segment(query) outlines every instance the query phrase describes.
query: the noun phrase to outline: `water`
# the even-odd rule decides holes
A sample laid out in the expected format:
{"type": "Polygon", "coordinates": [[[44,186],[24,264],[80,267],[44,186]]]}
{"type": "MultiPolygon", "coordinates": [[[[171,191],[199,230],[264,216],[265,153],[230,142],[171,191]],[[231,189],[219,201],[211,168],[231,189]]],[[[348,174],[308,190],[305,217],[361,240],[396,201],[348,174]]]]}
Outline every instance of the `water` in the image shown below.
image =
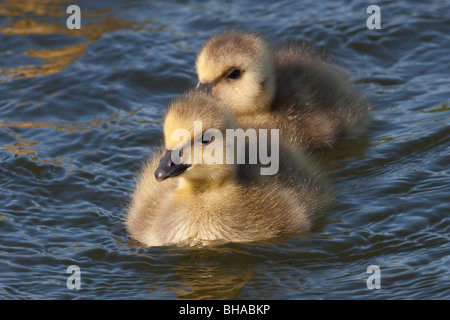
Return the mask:
{"type": "Polygon", "coordinates": [[[360,1],[278,1],[270,4],[247,0],[231,1],[94,1],[76,0],[82,11],[82,30],[67,30],[65,9],[75,1],[51,0],[3,0],[0,6],[0,297],[4,299],[200,299],[446,299],[450,298],[449,279],[449,181],[450,123],[449,90],[450,5],[448,1],[372,1],[381,7],[381,30],[368,30],[366,24],[368,3],[360,1]],[[329,173],[337,191],[337,201],[315,229],[306,235],[249,244],[230,244],[207,248],[142,248],[129,239],[123,223],[126,204],[140,163],[156,149],[162,136],[161,118],[169,101],[196,83],[194,65],[196,53],[211,33],[232,28],[259,31],[276,40],[302,39],[327,49],[373,102],[373,128],[364,140],[345,142],[336,149],[321,156],[324,169],[329,173]],[[381,269],[381,290],[369,290],[366,285],[368,265],[378,265],[381,269]],[[68,290],[66,268],[78,264],[82,273],[80,290],[68,290]]]}

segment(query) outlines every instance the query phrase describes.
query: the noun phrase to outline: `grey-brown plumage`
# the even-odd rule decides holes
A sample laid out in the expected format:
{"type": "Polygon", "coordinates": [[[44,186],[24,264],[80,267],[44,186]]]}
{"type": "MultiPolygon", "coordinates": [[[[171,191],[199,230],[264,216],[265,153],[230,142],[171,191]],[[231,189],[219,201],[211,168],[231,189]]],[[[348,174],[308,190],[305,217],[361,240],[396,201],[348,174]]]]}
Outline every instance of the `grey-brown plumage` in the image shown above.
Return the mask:
{"type": "Polygon", "coordinates": [[[343,137],[358,138],[367,128],[369,107],[364,99],[348,82],[342,72],[332,65],[320,54],[304,44],[294,43],[270,47],[262,37],[256,34],[234,31],[213,37],[204,45],[197,58],[196,66],[199,79],[199,87],[209,87],[215,96],[223,100],[237,117],[240,123],[246,126],[250,124],[260,128],[279,128],[283,136],[296,146],[310,150],[325,149],[332,146],[343,137]]]}
{"type": "MultiPolygon", "coordinates": [[[[217,240],[236,242],[242,242],[266,239],[282,234],[296,233],[306,231],[312,227],[315,216],[329,204],[330,198],[328,187],[315,166],[304,156],[284,146],[280,146],[280,169],[276,175],[260,176],[259,165],[218,164],[194,163],[192,153],[190,162],[176,165],[170,162],[162,150],[154,155],[144,166],[137,181],[126,219],[127,228],[131,236],[147,246],[158,246],[179,243],[194,243],[217,240]]],[[[202,121],[203,130],[215,128],[223,132],[223,140],[226,135],[226,129],[236,128],[236,121],[229,111],[220,101],[205,93],[196,92],[188,94],[176,100],[170,105],[164,121],[165,149],[170,150],[177,150],[177,141],[170,141],[176,129],[182,128],[194,133],[193,121],[202,121]]],[[[191,140],[184,143],[203,153],[207,147],[217,146],[221,147],[219,139],[195,146],[193,142],[202,137],[192,136],[191,140]]],[[[225,158],[226,146],[224,142],[223,149],[225,158]]]]}

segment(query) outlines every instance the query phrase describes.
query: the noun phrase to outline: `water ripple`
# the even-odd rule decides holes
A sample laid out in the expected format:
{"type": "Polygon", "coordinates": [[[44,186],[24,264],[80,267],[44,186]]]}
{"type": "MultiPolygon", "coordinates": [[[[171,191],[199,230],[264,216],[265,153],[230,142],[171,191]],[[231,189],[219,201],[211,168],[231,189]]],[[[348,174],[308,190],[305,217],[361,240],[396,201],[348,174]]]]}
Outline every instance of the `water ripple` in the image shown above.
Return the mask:
{"type": "Polygon", "coordinates": [[[4,299],[375,299],[447,299],[450,294],[448,287],[450,221],[448,211],[450,113],[448,106],[449,76],[447,2],[443,0],[427,3],[401,1],[382,4],[382,30],[366,29],[366,5],[358,1],[317,2],[313,1],[279,1],[268,4],[251,0],[170,2],[114,1],[78,1],[83,13],[82,30],[69,31],[65,26],[67,0],[56,0],[41,2],[8,0],[0,8],[0,63],[0,229],[0,297],[4,299]],[[243,244],[216,244],[208,246],[143,248],[129,238],[124,226],[124,215],[136,174],[144,160],[159,147],[162,137],[161,120],[169,101],[196,84],[194,63],[199,48],[211,34],[234,28],[262,32],[275,42],[293,39],[307,41],[327,50],[337,64],[344,67],[373,103],[373,121],[371,130],[364,139],[347,141],[317,159],[328,173],[336,191],[336,203],[311,233],[243,244]],[[76,264],[82,269],[82,290],[72,291],[66,287],[66,268],[76,264]],[[367,266],[374,264],[381,267],[381,290],[367,290],[367,266]]]}

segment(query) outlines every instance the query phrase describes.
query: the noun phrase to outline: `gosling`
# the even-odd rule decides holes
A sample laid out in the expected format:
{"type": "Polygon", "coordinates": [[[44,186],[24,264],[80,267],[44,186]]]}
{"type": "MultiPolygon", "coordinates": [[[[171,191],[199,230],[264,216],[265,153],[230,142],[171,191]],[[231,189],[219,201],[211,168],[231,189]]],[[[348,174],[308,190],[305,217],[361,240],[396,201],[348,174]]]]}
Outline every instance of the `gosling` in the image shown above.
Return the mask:
{"type": "Polygon", "coordinates": [[[309,151],[329,149],[344,137],[359,138],[368,128],[368,112],[370,108],[365,101],[346,80],[344,75],[313,50],[304,44],[294,43],[271,47],[260,35],[234,31],[213,37],[203,46],[197,58],[196,67],[199,82],[197,88],[211,92],[226,103],[242,125],[246,126],[250,123],[258,128],[278,128],[283,136],[299,148],[305,148],[309,151]]]}
{"type": "Polygon", "coordinates": [[[316,217],[329,203],[331,199],[329,189],[322,179],[315,166],[304,157],[299,157],[297,152],[290,152],[289,148],[280,147],[280,169],[276,175],[263,176],[250,165],[223,162],[208,164],[204,161],[200,163],[194,161],[194,154],[201,154],[204,160],[205,150],[222,146],[224,158],[227,151],[227,142],[205,137],[205,131],[209,128],[216,128],[225,136],[226,129],[236,128],[236,121],[225,105],[209,94],[202,92],[191,92],[173,101],[170,105],[164,121],[164,134],[165,148],[156,153],[144,166],[132,195],[126,219],[126,226],[131,237],[147,246],[184,245],[196,245],[212,241],[227,242],[246,242],[267,239],[280,235],[304,232],[310,230],[316,217]],[[171,137],[178,128],[189,131],[189,139],[171,141],[171,137]],[[195,136],[194,121],[202,121],[203,131],[195,136]],[[193,150],[190,155],[181,154],[180,150],[193,150]]]}

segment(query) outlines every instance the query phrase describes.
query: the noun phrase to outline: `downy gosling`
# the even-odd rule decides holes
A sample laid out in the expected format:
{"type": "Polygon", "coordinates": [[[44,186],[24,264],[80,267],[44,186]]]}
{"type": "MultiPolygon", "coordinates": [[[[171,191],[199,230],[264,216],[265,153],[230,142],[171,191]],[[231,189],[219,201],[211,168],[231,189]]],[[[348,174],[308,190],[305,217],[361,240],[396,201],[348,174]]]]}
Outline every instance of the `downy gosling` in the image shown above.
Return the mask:
{"type": "MultiPolygon", "coordinates": [[[[187,245],[194,245],[216,240],[224,242],[247,242],[271,238],[283,234],[293,234],[310,230],[317,214],[329,204],[331,198],[327,184],[322,180],[316,166],[303,157],[280,144],[279,150],[279,171],[273,175],[261,175],[260,170],[262,165],[240,164],[224,161],[230,145],[225,139],[227,129],[236,129],[236,120],[223,103],[208,93],[202,92],[191,92],[173,101],[169,107],[164,120],[164,138],[165,146],[151,158],[143,167],[132,195],[126,218],[126,225],[130,236],[147,246],[160,246],[176,244],[187,245]],[[217,154],[224,159],[223,163],[206,163],[205,154],[217,154]],[[171,140],[180,129],[187,134],[187,138],[171,140]],[[222,134],[212,137],[205,137],[208,130],[213,128],[222,134]],[[196,132],[195,121],[201,121],[202,131],[196,132]],[[202,161],[195,161],[194,156],[200,154],[202,161]],[[184,150],[191,150],[190,155],[184,150]]],[[[271,148],[270,152],[274,153],[276,148],[271,148]]]]}
{"type": "Polygon", "coordinates": [[[203,47],[197,57],[196,68],[199,82],[197,88],[209,91],[226,103],[242,125],[250,122],[260,128],[279,128],[282,135],[296,146],[312,151],[328,149],[343,137],[358,138],[367,128],[369,107],[364,99],[350,85],[338,69],[332,66],[311,48],[304,44],[294,43],[270,47],[262,37],[256,34],[234,31],[212,37],[203,47]]]}

